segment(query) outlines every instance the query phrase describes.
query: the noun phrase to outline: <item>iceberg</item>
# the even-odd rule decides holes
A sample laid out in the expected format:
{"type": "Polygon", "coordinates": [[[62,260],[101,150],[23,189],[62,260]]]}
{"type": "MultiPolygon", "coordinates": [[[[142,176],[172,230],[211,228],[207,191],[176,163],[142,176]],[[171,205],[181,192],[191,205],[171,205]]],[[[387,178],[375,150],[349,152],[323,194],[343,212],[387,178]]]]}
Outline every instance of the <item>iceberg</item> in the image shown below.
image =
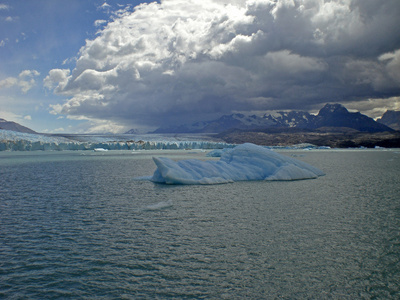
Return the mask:
{"type": "Polygon", "coordinates": [[[304,162],[277,153],[264,147],[246,143],[223,152],[219,161],[203,161],[195,159],[183,160],[177,162],[165,157],[152,157],[157,167],[150,180],[157,183],[174,184],[182,184],[186,185],[195,184],[219,184],[240,181],[271,180],[291,180],[312,179],[324,175],[324,172],[304,162]]]}
{"type": "Polygon", "coordinates": [[[94,150],[92,151],[97,152],[107,152],[108,150],[109,149],[101,148],[94,148],[94,150]]]}

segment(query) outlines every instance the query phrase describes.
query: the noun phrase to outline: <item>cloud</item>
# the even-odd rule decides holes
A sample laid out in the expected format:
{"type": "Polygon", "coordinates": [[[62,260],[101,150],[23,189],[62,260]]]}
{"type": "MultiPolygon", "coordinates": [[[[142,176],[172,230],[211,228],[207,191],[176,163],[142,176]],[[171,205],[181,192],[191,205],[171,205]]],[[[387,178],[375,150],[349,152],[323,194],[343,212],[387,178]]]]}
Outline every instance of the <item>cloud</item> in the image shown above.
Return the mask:
{"type": "Polygon", "coordinates": [[[108,9],[112,7],[111,6],[105,2],[98,8],[104,9],[108,9]]]}
{"type": "Polygon", "coordinates": [[[371,0],[318,1],[314,0],[248,0],[239,1],[211,0],[197,1],[165,0],[158,3],[141,4],[132,11],[124,10],[102,28],[94,40],[88,40],[79,53],[75,68],[71,71],[56,69],[50,71],[44,82],[45,86],[66,97],[65,103],[52,106],[52,112],[97,120],[104,120],[125,126],[175,124],[210,118],[235,111],[252,111],[274,109],[310,109],[327,102],[350,102],[399,96],[400,92],[399,70],[400,52],[400,32],[392,29],[400,26],[398,0],[377,1],[371,0]]]}
{"type": "Polygon", "coordinates": [[[66,84],[67,84],[70,73],[70,70],[66,69],[54,69],[49,72],[49,75],[45,77],[44,82],[44,87],[48,88],[49,89],[55,89],[55,92],[57,92],[61,93],[66,84]]]}
{"type": "Polygon", "coordinates": [[[391,97],[384,99],[367,99],[360,101],[346,103],[347,108],[362,112],[364,114],[376,119],[381,117],[387,110],[391,110],[400,111],[400,97],[391,97]]]}
{"type": "Polygon", "coordinates": [[[13,77],[9,77],[0,81],[0,89],[5,88],[9,88],[18,84],[18,79],[13,77]]]}
{"type": "Polygon", "coordinates": [[[54,132],[65,132],[65,129],[62,127],[54,129],[54,132]]]}
{"type": "Polygon", "coordinates": [[[36,83],[34,77],[36,77],[40,75],[39,71],[33,70],[25,70],[20,73],[18,77],[9,77],[5,79],[0,81],[0,89],[5,88],[10,88],[15,86],[19,88],[23,93],[27,93],[36,83]]]}
{"type": "Polygon", "coordinates": [[[113,123],[115,122],[104,120],[90,120],[90,121],[87,125],[86,123],[86,128],[82,127],[81,130],[82,133],[95,133],[102,132],[115,133],[119,133],[123,131],[124,127],[120,125],[113,123]]]}
{"type": "Polygon", "coordinates": [[[386,66],[385,66],[388,76],[393,80],[393,84],[396,86],[400,85],[400,49],[394,52],[386,53],[380,56],[378,60],[386,62],[386,66]]]}
{"type": "Polygon", "coordinates": [[[0,113],[0,118],[4,119],[8,121],[12,121],[17,122],[23,119],[21,115],[16,114],[12,112],[2,110],[0,113]]]}
{"type": "Polygon", "coordinates": [[[29,115],[25,115],[25,116],[11,112],[2,110],[0,113],[0,118],[2,118],[8,121],[11,121],[16,122],[22,124],[27,123],[24,121],[31,121],[32,119],[33,118],[29,115]]]}
{"type": "Polygon", "coordinates": [[[40,73],[38,71],[34,70],[26,70],[22,71],[19,75],[19,79],[20,78],[32,77],[40,75],[40,73]]]}
{"type": "Polygon", "coordinates": [[[24,70],[19,74],[18,81],[17,85],[18,85],[23,93],[27,93],[35,84],[35,79],[33,78],[40,75],[40,73],[38,71],[34,70],[24,70]]]}
{"type": "Polygon", "coordinates": [[[96,20],[94,23],[95,26],[98,27],[102,26],[104,24],[108,22],[105,20],[96,20]]]}

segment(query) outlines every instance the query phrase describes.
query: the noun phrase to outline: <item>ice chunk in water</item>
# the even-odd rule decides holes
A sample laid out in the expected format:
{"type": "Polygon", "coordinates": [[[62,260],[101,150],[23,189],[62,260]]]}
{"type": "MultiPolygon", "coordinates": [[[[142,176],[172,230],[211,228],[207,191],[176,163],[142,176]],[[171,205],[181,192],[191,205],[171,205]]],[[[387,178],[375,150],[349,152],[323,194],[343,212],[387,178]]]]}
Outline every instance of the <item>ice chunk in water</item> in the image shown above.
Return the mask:
{"type": "Polygon", "coordinates": [[[166,201],[162,201],[158,203],[146,206],[144,209],[145,211],[149,211],[160,210],[168,208],[173,206],[173,204],[172,200],[168,200],[166,201]]]}
{"type": "Polygon", "coordinates": [[[257,145],[247,143],[228,150],[222,153],[220,161],[203,161],[194,159],[188,160],[183,160],[176,162],[168,158],[153,158],[157,168],[152,177],[151,180],[155,182],[170,184],[217,184],[238,181],[263,180],[292,180],[309,179],[324,175],[322,171],[308,164],[295,159],[277,153],[273,151],[257,145]]]}

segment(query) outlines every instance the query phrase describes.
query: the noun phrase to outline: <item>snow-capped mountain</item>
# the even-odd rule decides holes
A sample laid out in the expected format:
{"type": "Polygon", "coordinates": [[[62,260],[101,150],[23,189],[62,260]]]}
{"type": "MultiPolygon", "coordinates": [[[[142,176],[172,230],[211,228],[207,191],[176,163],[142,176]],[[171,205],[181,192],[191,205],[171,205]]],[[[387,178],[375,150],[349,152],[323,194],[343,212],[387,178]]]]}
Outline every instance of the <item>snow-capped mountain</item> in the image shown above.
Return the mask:
{"type": "Polygon", "coordinates": [[[284,128],[288,127],[292,128],[293,127],[300,128],[313,129],[313,122],[316,116],[307,112],[301,111],[291,111],[289,112],[279,111],[272,114],[266,115],[265,114],[263,118],[272,122],[274,127],[284,128]]]}
{"type": "Polygon", "coordinates": [[[136,129],[131,129],[125,132],[123,133],[126,134],[139,134],[139,131],[136,129]]]}
{"type": "Polygon", "coordinates": [[[153,133],[220,133],[231,129],[254,130],[273,128],[295,128],[312,130],[323,127],[347,127],[361,131],[370,132],[392,131],[394,130],[385,125],[377,122],[371,118],[358,112],[354,113],[349,112],[345,107],[339,104],[327,104],[319,111],[318,115],[313,115],[307,112],[301,111],[289,111],[291,112],[278,111],[272,114],[266,114],[262,117],[253,115],[247,116],[240,114],[225,115],[216,120],[205,122],[198,122],[191,125],[183,125],[176,127],[159,128],[153,133]]]}
{"type": "Polygon", "coordinates": [[[5,120],[5,119],[0,118],[0,129],[7,130],[16,131],[14,132],[30,133],[35,134],[36,132],[30,129],[15,122],[5,120]]]}

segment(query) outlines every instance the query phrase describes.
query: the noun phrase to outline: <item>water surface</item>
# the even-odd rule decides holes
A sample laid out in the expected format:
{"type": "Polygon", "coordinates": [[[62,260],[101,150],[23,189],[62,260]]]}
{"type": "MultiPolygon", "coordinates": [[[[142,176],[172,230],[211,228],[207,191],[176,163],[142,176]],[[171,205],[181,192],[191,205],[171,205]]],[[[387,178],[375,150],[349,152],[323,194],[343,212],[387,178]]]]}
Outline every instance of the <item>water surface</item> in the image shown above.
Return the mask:
{"type": "MultiPolygon", "coordinates": [[[[357,299],[381,298],[396,299],[400,297],[400,187],[399,183],[400,152],[393,150],[324,150],[320,151],[281,151],[286,155],[293,156],[323,170],[327,174],[319,179],[287,182],[244,182],[207,186],[168,186],[134,179],[139,176],[150,175],[156,168],[150,157],[157,152],[110,151],[103,153],[73,151],[53,152],[0,152],[0,298],[25,299],[92,298],[117,299],[191,298],[226,299],[322,299],[326,298],[357,299]]],[[[193,158],[207,159],[203,152],[167,151],[162,154],[174,159],[193,158]]]]}

